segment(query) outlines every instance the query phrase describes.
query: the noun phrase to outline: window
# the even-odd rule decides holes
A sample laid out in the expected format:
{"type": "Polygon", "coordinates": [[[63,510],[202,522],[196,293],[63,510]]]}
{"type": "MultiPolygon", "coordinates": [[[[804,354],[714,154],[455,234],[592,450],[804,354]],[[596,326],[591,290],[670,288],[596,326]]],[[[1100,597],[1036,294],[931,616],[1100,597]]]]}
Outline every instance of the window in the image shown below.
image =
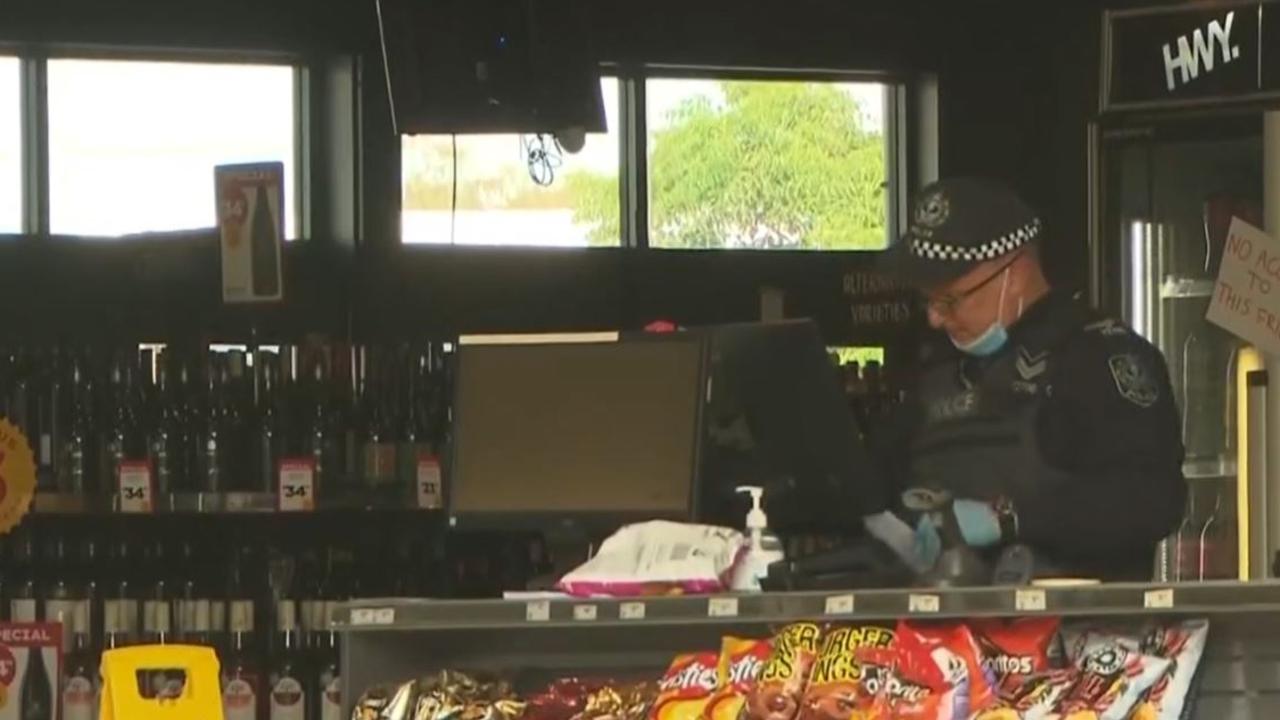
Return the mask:
{"type": "Polygon", "coordinates": [[[0,233],[21,233],[23,214],[21,139],[20,64],[16,58],[0,56],[0,233]]]}
{"type": "Polygon", "coordinates": [[[889,209],[886,164],[886,86],[882,84],[768,80],[650,79],[645,83],[648,156],[649,242],[651,247],[846,250],[872,250],[888,247],[889,209]]]}
{"type": "Polygon", "coordinates": [[[50,226],[52,233],[101,236],[215,226],[214,166],[227,163],[281,160],[285,166],[286,237],[296,236],[297,212],[295,200],[296,162],[294,71],[290,66],[133,61],[56,59],[48,61],[50,226]]]}
{"type": "Polygon", "coordinates": [[[619,85],[616,79],[606,78],[601,81],[609,132],[589,135],[580,154],[557,153],[550,139],[551,155],[547,168],[531,168],[528,159],[531,143],[536,151],[536,139],[527,135],[421,135],[402,138],[402,238],[405,243],[565,246],[616,246],[621,243],[619,173],[621,149],[619,128],[619,85]],[[531,175],[548,171],[547,184],[536,183],[531,175]]]}

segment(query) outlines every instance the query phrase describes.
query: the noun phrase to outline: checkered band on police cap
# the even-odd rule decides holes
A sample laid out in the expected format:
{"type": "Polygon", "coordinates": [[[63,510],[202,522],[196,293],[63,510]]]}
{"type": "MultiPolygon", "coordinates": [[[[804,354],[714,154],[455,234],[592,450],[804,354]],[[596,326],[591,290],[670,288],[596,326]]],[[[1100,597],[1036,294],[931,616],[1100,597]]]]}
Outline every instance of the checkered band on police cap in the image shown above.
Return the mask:
{"type": "Polygon", "coordinates": [[[950,262],[981,262],[995,259],[1011,252],[1036,239],[1040,233],[1040,219],[1034,219],[1015,230],[979,245],[966,247],[953,245],[917,237],[908,240],[911,253],[915,256],[922,259],[950,262]]]}

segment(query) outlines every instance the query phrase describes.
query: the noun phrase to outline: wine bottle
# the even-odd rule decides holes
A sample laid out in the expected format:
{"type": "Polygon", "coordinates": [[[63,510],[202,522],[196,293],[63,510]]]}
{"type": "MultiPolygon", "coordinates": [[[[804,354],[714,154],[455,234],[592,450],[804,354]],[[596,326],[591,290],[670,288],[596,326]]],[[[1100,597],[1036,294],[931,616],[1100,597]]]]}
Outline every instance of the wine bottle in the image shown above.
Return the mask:
{"type": "Polygon", "coordinates": [[[340,659],[337,633],[331,626],[335,603],[327,602],[324,607],[326,625],[330,625],[323,634],[323,640],[317,652],[318,660],[317,664],[318,670],[314,693],[317,700],[316,705],[320,708],[319,716],[320,720],[342,720],[340,659]]]}
{"type": "Polygon", "coordinates": [[[46,649],[39,647],[28,648],[26,666],[19,692],[18,703],[19,710],[18,717],[22,720],[55,720],[55,709],[53,695],[54,690],[44,656],[46,649]]]}
{"type": "MultiPolygon", "coordinates": [[[[109,469],[108,476],[114,484],[113,491],[117,493],[122,504],[126,498],[120,493],[126,476],[153,490],[153,471],[147,450],[147,443],[140,418],[134,379],[134,365],[126,360],[126,352],[117,354],[110,373],[110,407],[103,445],[109,469]]],[[[130,486],[130,492],[137,491],[130,486]]]]}
{"type": "Polygon", "coordinates": [[[66,397],[66,430],[60,438],[59,457],[57,468],[57,488],[59,492],[85,495],[98,493],[100,489],[94,450],[93,384],[83,359],[77,355],[69,360],[69,379],[61,386],[66,397]]]}
{"type": "Polygon", "coordinates": [[[164,495],[176,490],[175,484],[181,475],[179,459],[182,455],[180,437],[180,420],[177,415],[178,410],[166,365],[167,358],[162,357],[157,363],[155,381],[147,397],[148,433],[148,445],[155,473],[155,483],[157,492],[164,495]]]}
{"type": "Polygon", "coordinates": [[[49,578],[43,589],[44,600],[43,621],[62,624],[62,649],[64,653],[69,651],[72,632],[72,622],[74,614],[84,599],[72,577],[72,562],[65,537],[59,535],[46,545],[46,567],[49,578]]]}
{"type": "Polygon", "coordinates": [[[62,715],[63,720],[95,720],[98,711],[100,685],[98,651],[94,648],[89,601],[85,600],[78,603],[72,615],[70,651],[66,653],[60,682],[62,715]]]}
{"type": "Polygon", "coordinates": [[[252,467],[252,427],[249,421],[252,417],[251,389],[247,377],[246,354],[239,350],[228,351],[222,364],[222,394],[219,415],[221,426],[220,435],[223,451],[221,455],[222,468],[220,472],[224,487],[228,490],[254,490],[250,478],[252,467]]]}
{"type": "Polygon", "coordinates": [[[363,428],[361,440],[362,478],[368,488],[378,490],[394,487],[396,480],[396,446],[393,419],[387,404],[389,397],[389,370],[382,355],[371,355],[371,360],[376,360],[362,378],[363,385],[361,393],[363,428]]]}
{"type": "Polygon", "coordinates": [[[317,494],[324,492],[333,493],[340,491],[343,483],[342,475],[341,444],[340,432],[334,425],[331,398],[331,387],[328,381],[323,360],[317,357],[313,360],[308,384],[299,404],[302,419],[301,425],[304,456],[311,459],[314,475],[314,482],[317,494]]]}
{"type": "Polygon", "coordinates": [[[46,492],[54,491],[57,487],[58,455],[56,450],[61,444],[63,418],[60,409],[64,369],[62,355],[56,346],[38,355],[33,365],[30,409],[31,415],[31,433],[28,437],[31,444],[37,467],[37,489],[46,492]]]}
{"type": "Polygon", "coordinates": [[[197,455],[197,474],[200,491],[214,493],[224,491],[222,474],[223,466],[223,452],[221,432],[223,427],[222,412],[224,404],[222,382],[222,363],[219,353],[210,352],[207,359],[205,392],[199,405],[201,410],[195,432],[197,455]]]}
{"type": "Polygon", "coordinates": [[[279,366],[277,356],[261,352],[258,356],[261,383],[255,415],[255,441],[254,446],[256,491],[274,493],[277,489],[277,467],[281,454],[281,419],[279,415],[279,366]]]}
{"type": "Polygon", "coordinates": [[[421,352],[415,355],[413,363],[407,375],[397,445],[397,467],[399,484],[408,490],[409,496],[417,507],[425,509],[439,509],[442,505],[442,493],[439,461],[434,441],[436,433],[431,421],[430,359],[427,353],[421,352]]]}
{"type": "Polygon", "coordinates": [[[230,642],[227,655],[222,662],[221,692],[225,720],[257,720],[260,716],[259,677],[252,638],[254,625],[254,605],[252,600],[233,600],[228,603],[230,642]]]}
{"type": "Polygon", "coordinates": [[[269,297],[279,293],[279,259],[278,254],[279,242],[277,225],[270,207],[266,186],[258,185],[250,222],[252,249],[252,279],[254,296],[269,297]]]}
{"type": "Polygon", "coordinates": [[[12,540],[9,573],[11,578],[9,582],[9,618],[14,622],[34,622],[38,620],[39,614],[38,604],[41,593],[38,571],[39,570],[35,540],[30,531],[16,533],[12,540]]]}
{"type": "Polygon", "coordinates": [[[299,639],[296,604],[291,600],[281,600],[277,605],[277,636],[268,679],[269,696],[268,715],[269,720],[307,720],[307,694],[305,682],[306,676],[302,669],[304,664],[299,639]]]}

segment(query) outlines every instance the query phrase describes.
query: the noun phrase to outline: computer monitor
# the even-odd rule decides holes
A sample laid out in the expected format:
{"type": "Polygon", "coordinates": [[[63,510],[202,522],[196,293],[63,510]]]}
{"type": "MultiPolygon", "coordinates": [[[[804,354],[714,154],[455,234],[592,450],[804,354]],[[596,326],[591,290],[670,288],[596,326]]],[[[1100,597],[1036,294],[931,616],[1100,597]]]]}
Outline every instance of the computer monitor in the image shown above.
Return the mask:
{"type": "Polygon", "coordinates": [[[710,329],[711,401],[707,410],[708,437],[704,478],[704,518],[714,521],[739,523],[745,507],[730,496],[735,486],[752,484],[766,487],[765,503],[771,526],[782,531],[842,532],[860,529],[863,512],[879,506],[885,486],[861,438],[837,371],[830,359],[818,328],[810,321],[721,325],[710,329]]]}
{"type": "Polygon", "coordinates": [[[690,520],[695,516],[700,419],[705,393],[705,345],[700,334],[627,336],[611,342],[501,342],[497,344],[460,344],[456,360],[453,443],[447,504],[452,525],[461,529],[531,530],[604,534],[627,522],[654,519],[690,520]]]}

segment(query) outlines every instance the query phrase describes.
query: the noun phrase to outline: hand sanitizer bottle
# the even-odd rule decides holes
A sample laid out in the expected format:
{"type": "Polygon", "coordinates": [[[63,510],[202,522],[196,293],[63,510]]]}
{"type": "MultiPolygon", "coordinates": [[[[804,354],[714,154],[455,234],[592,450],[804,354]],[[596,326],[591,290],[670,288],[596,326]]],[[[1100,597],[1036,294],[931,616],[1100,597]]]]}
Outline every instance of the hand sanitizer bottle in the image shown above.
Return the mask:
{"type": "Polygon", "coordinates": [[[769,565],[786,559],[781,543],[776,536],[769,532],[767,516],[762,507],[764,491],[763,487],[746,486],[737,488],[738,493],[750,494],[752,501],[752,508],[747,515],[746,527],[749,537],[749,546],[736,565],[731,583],[731,589],[740,592],[758,592],[762,591],[761,582],[767,575],[769,565]]]}

